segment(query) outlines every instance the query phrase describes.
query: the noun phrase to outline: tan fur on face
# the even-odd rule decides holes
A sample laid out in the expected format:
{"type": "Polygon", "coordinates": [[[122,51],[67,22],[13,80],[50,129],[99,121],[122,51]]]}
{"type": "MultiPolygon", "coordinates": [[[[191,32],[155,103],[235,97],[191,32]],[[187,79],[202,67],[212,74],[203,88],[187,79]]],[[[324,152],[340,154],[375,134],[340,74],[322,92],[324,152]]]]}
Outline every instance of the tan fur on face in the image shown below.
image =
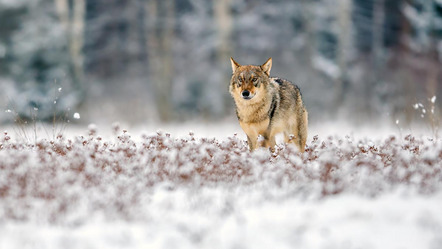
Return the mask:
{"type": "Polygon", "coordinates": [[[250,150],[253,150],[260,146],[270,147],[273,148],[275,144],[275,135],[278,133],[284,133],[285,141],[297,145],[300,151],[304,151],[307,136],[308,114],[303,104],[300,91],[298,87],[285,80],[269,77],[273,59],[269,58],[262,66],[245,65],[241,65],[231,58],[231,63],[233,72],[229,89],[236,105],[236,110],[240,125],[247,135],[250,150]],[[243,99],[242,92],[247,89],[253,97],[250,99],[243,99]],[[259,134],[265,138],[261,144],[257,142],[259,134]]]}

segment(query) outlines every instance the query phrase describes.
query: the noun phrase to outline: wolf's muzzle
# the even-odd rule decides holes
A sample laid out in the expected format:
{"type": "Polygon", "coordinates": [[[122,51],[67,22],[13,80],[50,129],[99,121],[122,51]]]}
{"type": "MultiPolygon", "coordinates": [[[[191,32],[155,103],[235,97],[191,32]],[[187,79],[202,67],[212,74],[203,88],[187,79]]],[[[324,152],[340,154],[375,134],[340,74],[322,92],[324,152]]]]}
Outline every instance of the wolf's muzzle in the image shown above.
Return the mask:
{"type": "Polygon", "coordinates": [[[241,94],[244,100],[245,99],[247,100],[252,98],[253,97],[250,92],[251,91],[245,90],[241,93],[241,94]]]}

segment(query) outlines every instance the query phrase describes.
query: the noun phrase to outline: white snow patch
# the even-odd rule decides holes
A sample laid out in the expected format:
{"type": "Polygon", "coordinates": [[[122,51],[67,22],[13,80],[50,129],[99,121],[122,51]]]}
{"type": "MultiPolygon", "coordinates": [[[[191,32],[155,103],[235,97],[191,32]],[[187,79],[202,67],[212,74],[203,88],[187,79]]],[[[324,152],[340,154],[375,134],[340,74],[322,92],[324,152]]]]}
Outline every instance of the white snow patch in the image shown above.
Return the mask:
{"type": "Polygon", "coordinates": [[[5,223],[0,228],[0,248],[18,249],[25,248],[133,248],[250,248],[258,249],[277,248],[307,248],[370,248],[374,249],[395,248],[438,248],[442,239],[442,229],[441,194],[432,197],[404,196],[399,191],[374,199],[351,195],[343,195],[319,201],[310,201],[292,197],[282,200],[265,199],[262,193],[253,190],[233,191],[205,188],[190,191],[184,188],[173,191],[158,190],[153,194],[149,208],[143,211],[150,213],[150,220],[145,222],[97,221],[78,226],[58,226],[30,223],[5,223]]]}

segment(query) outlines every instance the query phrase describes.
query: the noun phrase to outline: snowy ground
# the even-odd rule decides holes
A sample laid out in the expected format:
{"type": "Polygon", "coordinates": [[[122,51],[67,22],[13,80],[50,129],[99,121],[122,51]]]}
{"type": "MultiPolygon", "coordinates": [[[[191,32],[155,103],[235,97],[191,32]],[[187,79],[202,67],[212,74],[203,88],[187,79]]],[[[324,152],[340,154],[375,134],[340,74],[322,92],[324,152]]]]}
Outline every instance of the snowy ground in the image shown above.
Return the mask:
{"type": "Polygon", "coordinates": [[[243,189],[227,190],[220,187],[214,189],[205,187],[200,189],[182,188],[172,191],[157,188],[150,196],[150,203],[143,212],[149,213],[149,219],[144,221],[115,221],[98,218],[99,214],[91,214],[90,220],[84,224],[75,226],[49,225],[36,222],[4,222],[0,227],[0,248],[7,248],[429,248],[434,249],[441,248],[442,242],[442,195],[438,194],[430,197],[424,197],[416,195],[403,195],[399,191],[382,195],[376,198],[370,198],[347,194],[321,200],[309,200],[295,196],[279,199],[266,198],[263,192],[243,189]]]}
{"type": "Polygon", "coordinates": [[[424,137],[399,138],[394,130],[386,130],[369,137],[369,130],[354,131],[330,137],[343,128],[332,125],[328,128],[312,128],[306,153],[302,156],[292,149],[283,147],[274,155],[266,151],[248,152],[243,135],[237,125],[212,126],[189,124],[179,126],[162,126],[161,130],[172,134],[155,134],[156,127],[134,127],[125,132],[121,129],[113,135],[112,128],[98,127],[98,134],[93,134],[95,127],[71,127],[65,131],[65,137],[50,141],[40,135],[37,143],[27,145],[13,141],[16,135],[11,131],[6,135],[0,133],[0,248],[216,248],[424,248],[433,249],[442,248],[442,141],[424,137]],[[188,135],[189,130],[195,131],[195,136],[188,135]]]}

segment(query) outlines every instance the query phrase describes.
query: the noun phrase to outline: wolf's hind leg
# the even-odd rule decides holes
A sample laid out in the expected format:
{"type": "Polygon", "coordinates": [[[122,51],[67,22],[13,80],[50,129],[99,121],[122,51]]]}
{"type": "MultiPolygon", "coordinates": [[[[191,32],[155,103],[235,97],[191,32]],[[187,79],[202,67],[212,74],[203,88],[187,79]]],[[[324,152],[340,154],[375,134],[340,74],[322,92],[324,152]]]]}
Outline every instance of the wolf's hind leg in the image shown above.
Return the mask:
{"type": "Polygon", "coordinates": [[[299,151],[303,151],[301,149],[300,141],[301,141],[298,133],[298,129],[296,128],[291,128],[290,131],[292,132],[284,132],[284,139],[286,144],[290,144],[289,143],[293,144],[297,147],[299,151]]]}
{"type": "Polygon", "coordinates": [[[308,134],[308,113],[305,109],[302,114],[302,116],[300,122],[298,122],[298,126],[299,141],[300,151],[303,152],[305,151],[305,147],[308,134]]]}
{"type": "Polygon", "coordinates": [[[273,134],[269,134],[271,135],[266,134],[264,137],[265,141],[264,139],[263,147],[270,148],[271,151],[274,152],[274,148],[276,144],[275,135],[273,134]]]}

